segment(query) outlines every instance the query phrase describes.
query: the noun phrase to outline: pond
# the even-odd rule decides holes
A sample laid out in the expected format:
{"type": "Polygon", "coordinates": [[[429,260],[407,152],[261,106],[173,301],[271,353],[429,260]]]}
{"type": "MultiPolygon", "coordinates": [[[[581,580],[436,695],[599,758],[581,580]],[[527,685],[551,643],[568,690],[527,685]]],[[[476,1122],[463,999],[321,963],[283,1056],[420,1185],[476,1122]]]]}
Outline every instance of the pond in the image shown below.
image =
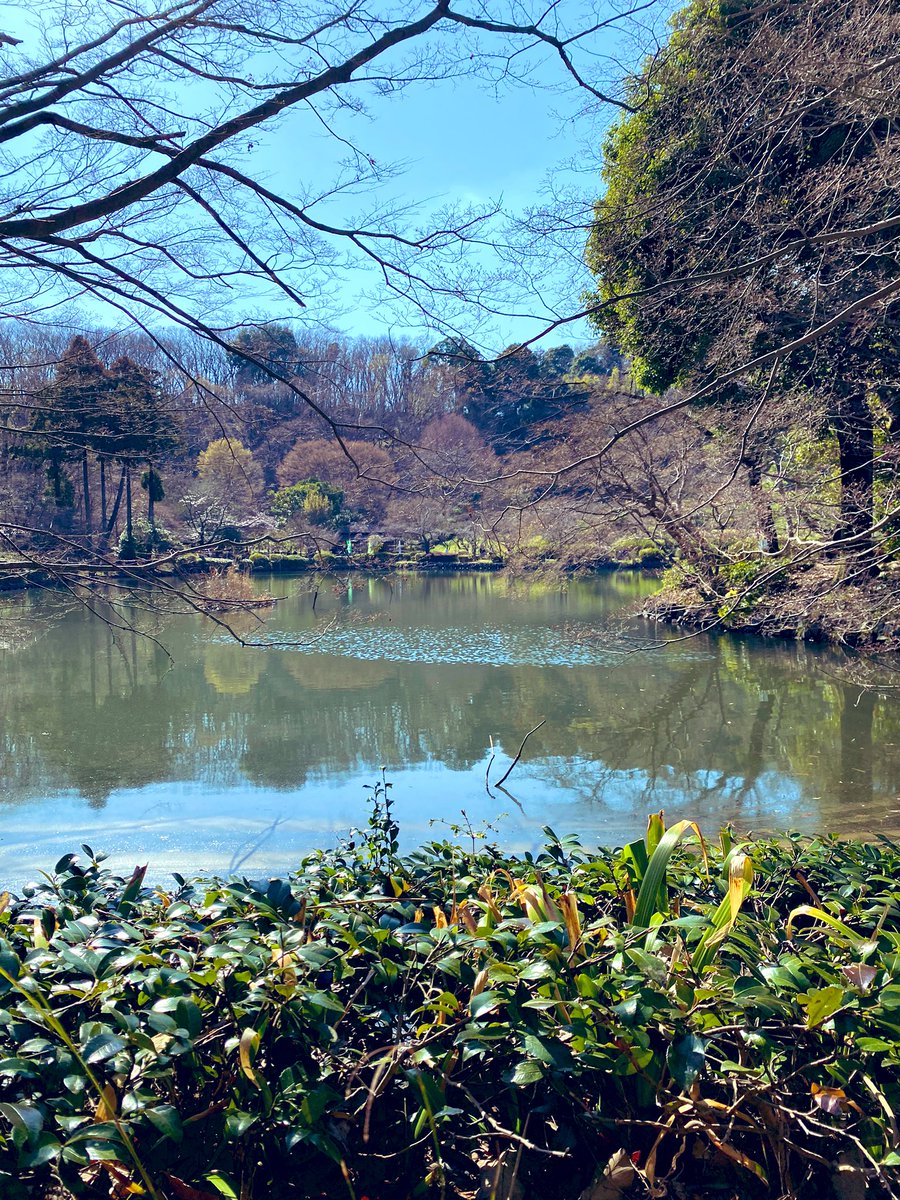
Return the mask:
{"type": "Polygon", "coordinates": [[[729,820],[741,829],[832,831],[865,836],[900,832],[900,700],[860,688],[843,658],[811,647],[715,637],[683,637],[629,615],[655,584],[645,577],[625,572],[566,583],[509,579],[502,574],[275,580],[264,585],[280,597],[275,608],[237,617],[240,633],[265,645],[243,648],[212,622],[167,612],[150,597],[136,595],[129,616],[140,632],[114,629],[54,594],[36,593],[0,605],[0,883],[14,886],[85,841],[125,869],[149,860],[152,875],[237,870],[254,874],[288,871],[304,849],[330,842],[367,818],[366,789],[386,769],[406,845],[447,833],[452,825],[496,826],[495,838],[511,850],[536,846],[544,824],[592,843],[616,844],[642,833],[649,810],[697,819],[710,834],[729,820]],[[544,719],[501,792],[485,783],[503,775],[526,733],[544,719]]]}

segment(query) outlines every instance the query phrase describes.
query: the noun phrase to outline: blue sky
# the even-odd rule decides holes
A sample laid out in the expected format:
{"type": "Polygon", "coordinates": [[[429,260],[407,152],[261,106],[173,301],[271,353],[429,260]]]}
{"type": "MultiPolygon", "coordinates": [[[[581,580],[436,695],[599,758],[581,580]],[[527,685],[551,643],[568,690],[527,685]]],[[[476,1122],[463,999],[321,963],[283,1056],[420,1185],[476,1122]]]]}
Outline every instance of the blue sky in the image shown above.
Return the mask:
{"type": "MultiPolygon", "coordinates": [[[[572,188],[585,206],[599,188],[599,147],[615,109],[581,113],[585,96],[570,88],[558,94],[546,88],[564,78],[560,69],[545,59],[536,73],[536,86],[511,85],[499,93],[474,78],[420,83],[394,96],[373,98],[366,115],[354,114],[336,128],[379,165],[398,164],[398,174],[375,189],[364,188],[345,198],[326,201],[315,213],[335,223],[377,201],[417,205],[422,221],[446,205],[500,203],[506,213],[518,214],[545,201],[548,186],[572,188]]],[[[575,235],[568,260],[549,245],[540,267],[549,308],[527,293],[510,311],[542,314],[543,320],[508,317],[480,320],[476,312],[461,315],[456,326],[485,351],[495,351],[540,333],[556,302],[575,308],[580,291],[591,281],[578,262],[582,239],[575,235]]],[[[342,280],[337,301],[346,314],[338,319],[345,332],[371,336],[387,333],[428,339],[413,315],[405,325],[402,315],[394,317],[380,299],[370,300],[376,281],[365,272],[350,272],[342,280]]],[[[309,192],[328,189],[345,149],[308,121],[304,121],[302,186],[309,192]]],[[[286,129],[278,129],[256,143],[257,166],[272,174],[273,181],[290,188],[290,170],[283,162],[286,129]]],[[[583,321],[548,336],[547,344],[591,342],[597,337],[583,321]]],[[[473,260],[490,270],[494,256],[471,250],[473,260]]],[[[566,211],[578,216],[577,204],[566,211]]]]}
{"type": "MultiPolygon", "coordinates": [[[[575,87],[554,55],[544,46],[515,58],[515,72],[525,78],[496,87],[468,76],[463,31],[455,30],[444,40],[445,61],[461,60],[461,77],[418,81],[401,90],[380,95],[372,85],[355,84],[343,90],[346,96],[363,100],[363,111],[337,107],[326,113],[330,133],[310,109],[292,110],[271,128],[254,129],[245,146],[234,146],[241,168],[291,198],[328,194],[351,152],[343,139],[382,168],[396,163],[398,172],[327,198],[310,210],[317,218],[335,224],[352,224],[374,210],[411,206],[407,222],[428,229],[446,206],[500,206],[508,217],[547,202],[549,190],[567,193],[555,206],[566,217],[584,223],[599,186],[599,146],[616,109],[593,102],[575,87]]],[[[553,317],[576,310],[581,291],[591,283],[580,260],[584,234],[575,231],[562,246],[551,239],[534,241],[516,254],[472,247],[458,263],[438,266],[438,282],[454,282],[453,270],[473,275],[468,291],[478,288],[477,273],[498,273],[484,293],[488,306],[500,310],[493,318],[459,303],[447,314],[448,324],[488,353],[535,337],[553,317]]],[[[319,272],[315,262],[299,282],[308,304],[299,320],[331,325],[350,335],[409,337],[425,345],[435,337],[427,318],[393,304],[375,272],[349,264],[319,272]]],[[[612,29],[600,32],[579,51],[579,68],[593,82],[610,89],[637,57],[634,44],[612,29]]],[[[37,44],[32,26],[43,10],[0,5],[0,29],[25,37],[27,49],[37,44]]],[[[256,319],[287,319],[297,316],[272,294],[246,292],[243,315],[256,319]]],[[[585,13],[610,12],[609,0],[559,0],[558,12],[577,25],[585,13]]],[[[595,336],[583,321],[549,335],[546,344],[585,344],[595,336]]],[[[79,11],[104,26],[120,10],[102,0],[79,11]]],[[[203,84],[178,99],[187,113],[206,104],[203,84]]],[[[490,226],[491,238],[503,241],[508,227],[501,219],[490,226]]],[[[262,73],[272,64],[264,59],[257,65],[262,73]]]]}

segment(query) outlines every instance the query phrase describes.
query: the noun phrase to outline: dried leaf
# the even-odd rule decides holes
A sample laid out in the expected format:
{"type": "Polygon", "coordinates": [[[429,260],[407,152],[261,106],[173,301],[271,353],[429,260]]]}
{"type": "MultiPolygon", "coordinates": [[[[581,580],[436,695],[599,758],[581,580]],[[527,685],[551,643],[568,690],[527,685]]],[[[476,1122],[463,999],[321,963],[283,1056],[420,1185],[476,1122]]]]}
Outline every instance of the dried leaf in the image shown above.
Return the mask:
{"type": "Polygon", "coordinates": [[[458,915],[459,919],[468,932],[473,935],[477,932],[478,924],[477,920],[468,902],[465,902],[459,906],[458,915]]]}
{"type": "Polygon", "coordinates": [[[205,1190],[196,1188],[179,1178],[167,1173],[166,1178],[176,1200],[221,1200],[218,1196],[205,1190]]]}
{"type": "Polygon", "coordinates": [[[628,1154],[624,1149],[619,1149],[609,1159],[599,1177],[586,1189],[581,1194],[578,1200],[620,1200],[634,1182],[636,1170],[628,1154]]]}
{"type": "Polygon", "coordinates": [[[115,1117],[118,1107],[118,1101],[115,1090],[111,1083],[107,1083],[103,1088],[97,1103],[95,1110],[94,1120],[98,1123],[110,1121],[115,1117]]]}
{"type": "Polygon", "coordinates": [[[852,986],[857,988],[864,993],[869,991],[878,973],[878,969],[870,965],[859,963],[841,967],[841,970],[852,986]]]}
{"type": "Polygon", "coordinates": [[[582,938],[582,931],[576,896],[574,892],[568,890],[559,896],[558,903],[563,915],[568,937],[570,955],[574,954],[580,945],[582,938]]]}

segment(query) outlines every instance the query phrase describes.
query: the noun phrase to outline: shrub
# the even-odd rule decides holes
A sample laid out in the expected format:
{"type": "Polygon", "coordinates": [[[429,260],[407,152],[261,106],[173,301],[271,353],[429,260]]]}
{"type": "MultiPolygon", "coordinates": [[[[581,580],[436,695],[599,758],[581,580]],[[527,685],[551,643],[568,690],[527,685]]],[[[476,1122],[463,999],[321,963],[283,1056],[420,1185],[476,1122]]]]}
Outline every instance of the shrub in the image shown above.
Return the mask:
{"type": "Polygon", "coordinates": [[[118,553],[120,558],[149,558],[154,552],[163,553],[173,548],[176,544],[173,536],[169,530],[158,524],[154,528],[143,518],[133,521],[132,543],[129,548],[127,531],[123,531],[120,536],[118,553]]]}
{"type": "Polygon", "coordinates": [[[835,1163],[894,1190],[900,1183],[893,1119],[900,1099],[900,853],[897,848],[801,839],[701,846],[687,821],[667,831],[657,815],[645,838],[615,852],[592,852],[548,829],[539,855],[507,856],[473,836],[471,850],[438,841],[401,856],[387,786],[378,785],[368,829],[332,850],[309,855],[290,879],[183,880],[171,890],[145,887],[143,867],[126,880],[104,870],[101,854],[65,855],[44,881],[0,902],[0,1194],[7,1200],[42,1196],[55,1180],[74,1193],[188,1197],[460,1196],[477,1192],[481,1171],[498,1174],[513,1164],[526,1196],[572,1200],[608,1167],[637,1195],[662,1194],[675,1176],[684,1194],[817,1197],[828,1191],[835,1163]]]}
{"type": "Polygon", "coordinates": [[[348,515],[344,509],[344,493],[341,489],[317,480],[307,480],[280,489],[271,496],[270,512],[282,525],[296,517],[302,517],[311,524],[335,529],[341,528],[347,523],[348,515]]]}
{"type": "Polygon", "coordinates": [[[628,535],[616,539],[609,548],[610,555],[615,561],[625,565],[633,565],[648,569],[662,567],[671,560],[671,550],[650,538],[643,535],[628,535]]]}

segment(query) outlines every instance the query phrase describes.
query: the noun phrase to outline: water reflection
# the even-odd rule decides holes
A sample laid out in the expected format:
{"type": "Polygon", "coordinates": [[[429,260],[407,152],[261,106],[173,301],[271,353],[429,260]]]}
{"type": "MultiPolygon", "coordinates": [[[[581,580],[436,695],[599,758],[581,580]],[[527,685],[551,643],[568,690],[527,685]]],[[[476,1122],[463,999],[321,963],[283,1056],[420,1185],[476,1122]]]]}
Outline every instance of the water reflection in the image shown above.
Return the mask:
{"type": "Polygon", "coordinates": [[[0,868],[7,878],[81,836],[131,854],[186,866],[223,869],[250,861],[260,870],[364,816],[361,787],[386,763],[411,837],[428,833],[428,817],[454,818],[463,806],[476,820],[491,820],[502,806],[512,810],[503,835],[513,844],[532,844],[547,819],[596,841],[618,841],[639,831],[650,808],[753,828],[826,828],[858,833],[900,831],[899,704],[822,672],[836,660],[806,647],[699,638],[636,654],[629,648],[659,634],[622,614],[649,584],[625,574],[568,585],[509,583],[499,575],[362,580],[319,587],[315,607],[305,584],[281,580],[282,599],[260,630],[272,648],[241,648],[212,625],[135,608],[135,621],[161,643],[111,629],[53,596],[29,596],[0,610],[0,721],[0,868]],[[490,799],[483,787],[490,738],[509,754],[540,719],[547,719],[507,786],[513,798],[490,799]]]}

